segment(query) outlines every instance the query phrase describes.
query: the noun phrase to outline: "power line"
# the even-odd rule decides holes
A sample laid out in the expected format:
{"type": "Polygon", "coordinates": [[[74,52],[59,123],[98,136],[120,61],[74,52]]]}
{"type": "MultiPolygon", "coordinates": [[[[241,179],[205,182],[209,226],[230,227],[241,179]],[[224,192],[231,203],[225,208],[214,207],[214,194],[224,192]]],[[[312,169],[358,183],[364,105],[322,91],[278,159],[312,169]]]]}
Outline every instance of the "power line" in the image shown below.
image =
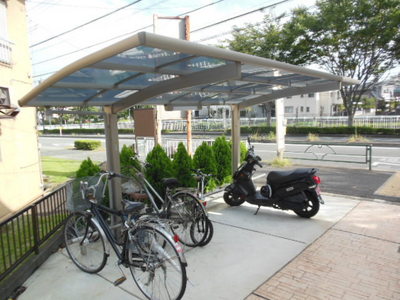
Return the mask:
{"type": "Polygon", "coordinates": [[[135,4],[142,1],[143,0],[137,0],[129,4],[119,8],[100,17],[90,20],[90,21],[78,26],[59,34],[30,46],[32,48],[39,45],[54,39],[71,32],[83,27],[94,22],[106,17],[117,12],[135,4]]]}
{"type": "MultiPolygon", "coordinates": [[[[82,51],[89,49],[94,47],[111,41],[129,35],[136,33],[136,32],[144,30],[153,26],[153,24],[150,24],[143,27],[117,36],[110,39],[105,40],[91,45],[83,48],[79,49],[66,53],[38,62],[32,64],[36,65],[51,61],[56,59],[76,53],[82,51]]],[[[188,14],[197,11],[224,1],[225,0],[219,0],[206,5],[204,5],[193,10],[188,11],[180,14],[179,16],[187,15],[188,14]]],[[[46,74],[42,74],[33,76],[34,78],[44,76],[49,74],[49,73],[44,73],[46,74]]],[[[54,72],[50,72],[50,74],[53,73],[54,72]]]]}
{"type": "Polygon", "coordinates": [[[256,12],[264,10],[265,9],[287,2],[292,0],[283,0],[260,8],[242,14],[229,18],[223,20],[197,29],[196,29],[190,32],[193,33],[209,28],[226,22],[229,21],[245,16],[256,12]]]}

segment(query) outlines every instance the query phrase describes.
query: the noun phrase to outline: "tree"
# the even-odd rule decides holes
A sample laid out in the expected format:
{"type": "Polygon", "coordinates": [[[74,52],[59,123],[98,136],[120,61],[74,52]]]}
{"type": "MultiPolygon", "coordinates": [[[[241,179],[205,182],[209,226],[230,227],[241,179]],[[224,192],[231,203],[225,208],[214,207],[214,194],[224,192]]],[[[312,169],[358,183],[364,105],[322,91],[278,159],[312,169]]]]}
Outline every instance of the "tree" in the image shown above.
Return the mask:
{"type": "Polygon", "coordinates": [[[161,181],[163,178],[167,178],[172,176],[172,163],[170,159],[167,155],[165,151],[160,145],[156,145],[153,150],[149,152],[146,158],[147,165],[145,171],[145,177],[159,194],[163,197],[165,193],[165,188],[161,181]]]}
{"type": "Polygon", "coordinates": [[[348,126],[352,125],[355,112],[363,95],[375,84],[384,73],[395,66],[400,56],[400,34],[399,30],[400,20],[400,2],[396,0],[322,0],[316,2],[316,8],[312,10],[301,8],[293,10],[291,17],[281,16],[274,18],[267,16],[263,24],[249,25],[242,30],[235,31],[233,40],[229,44],[231,49],[295,64],[303,65],[317,63],[333,74],[359,79],[360,84],[351,86],[342,86],[340,92],[348,117],[348,126]]]}
{"type": "Polygon", "coordinates": [[[192,160],[186,149],[186,148],[181,141],[178,146],[177,151],[174,156],[173,163],[172,161],[173,173],[174,175],[183,186],[188,187],[192,187],[196,185],[196,183],[191,170],[193,166],[192,160]]]}
{"type": "MultiPolygon", "coordinates": [[[[202,170],[203,172],[207,174],[211,174],[215,175],[217,172],[216,162],[213,150],[211,146],[210,146],[205,142],[203,142],[196,150],[193,159],[194,168],[202,170]]],[[[207,191],[214,189],[216,187],[216,183],[213,177],[208,182],[206,188],[207,191]]]]}
{"type": "Polygon", "coordinates": [[[90,158],[88,157],[86,160],[82,161],[82,162],[79,168],[76,173],[76,177],[78,178],[85,177],[93,176],[99,173],[100,172],[100,168],[99,166],[94,164],[90,158]]]}
{"type": "Polygon", "coordinates": [[[216,164],[216,169],[217,171],[216,176],[219,184],[222,184],[231,180],[232,169],[231,156],[231,148],[229,142],[225,138],[225,136],[221,136],[216,139],[213,144],[212,147],[215,156],[216,164]]]}
{"type": "Polygon", "coordinates": [[[130,176],[134,175],[136,173],[135,169],[141,170],[141,166],[139,161],[135,155],[133,148],[126,145],[123,145],[123,146],[120,153],[120,158],[121,172],[123,175],[130,176]]]}

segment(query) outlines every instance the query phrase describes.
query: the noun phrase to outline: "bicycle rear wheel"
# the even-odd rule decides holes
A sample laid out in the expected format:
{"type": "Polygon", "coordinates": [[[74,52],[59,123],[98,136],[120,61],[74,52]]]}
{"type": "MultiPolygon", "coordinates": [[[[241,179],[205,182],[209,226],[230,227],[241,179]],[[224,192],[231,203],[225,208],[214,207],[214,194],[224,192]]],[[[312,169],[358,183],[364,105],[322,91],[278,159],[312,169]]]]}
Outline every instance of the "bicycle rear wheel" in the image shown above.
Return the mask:
{"type": "Polygon", "coordinates": [[[181,243],[187,246],[192,247],[198,246],[204,241],[207,236],[207,228],[208,224],[206,221],[208,218],[203,206],[195,196],[189,193],[184,192],[180,192],[173,195],[170,202],[168,204],[167,210],[168,214],[168,218],[172,220],[172,224],[171,229],[173,233],[178,235],[181,243]]]}
{"type": "Polygon", "coordinates": [[[83,271],[89,273],[96,273],[103,269],[107,261],[107,257],[104,240],[96,224],[86,215],[80,212],[76,212],[69,216],[64,227],[64,233],[65,243],[68,254],[76,266],[83,271]]]}
{"type": "Polygon", "coordinates": [[[185,291],[187,278],[186,275],[186,268],[179,255],[178,250],[181,251],[167,234],[156,228],[149,226],[143,226],[135,230],[131,235],[127,245],[129,266],[133,278],[138,287],[148,299],[156,299],[160,300],[167,299],[181,299],[185,291]]]}

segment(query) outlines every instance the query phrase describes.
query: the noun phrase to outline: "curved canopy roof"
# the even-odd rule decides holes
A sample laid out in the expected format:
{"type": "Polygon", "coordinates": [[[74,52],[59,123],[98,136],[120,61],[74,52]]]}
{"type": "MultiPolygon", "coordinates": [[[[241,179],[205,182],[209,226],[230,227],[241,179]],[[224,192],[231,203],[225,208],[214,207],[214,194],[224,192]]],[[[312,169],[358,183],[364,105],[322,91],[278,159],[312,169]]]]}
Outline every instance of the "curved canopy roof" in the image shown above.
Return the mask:
{"type": "Polygon", "coordinates": [[[357,80],[334,75],[272,60],[210,46],[202,45],[187,41],[167,37],[146,32],[142,32],[87,56],[65,67],[34,88],[18,102],[22,106],[110,106],[113,114],[134,105],[165,105],[167,109],[175,109],[179,107],[199,107],[213,105],[226,105],[237,104],[241,108],[285,97],[338,89],[342,85],[358,84],[357,80]]]}

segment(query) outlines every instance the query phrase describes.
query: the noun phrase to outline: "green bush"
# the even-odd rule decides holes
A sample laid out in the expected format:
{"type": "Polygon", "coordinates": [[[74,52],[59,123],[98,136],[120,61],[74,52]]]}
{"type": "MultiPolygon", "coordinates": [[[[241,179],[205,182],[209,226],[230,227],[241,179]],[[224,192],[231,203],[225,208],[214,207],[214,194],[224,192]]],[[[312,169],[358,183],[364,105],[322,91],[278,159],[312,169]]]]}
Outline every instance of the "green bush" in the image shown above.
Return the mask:
{"type": "Polygon", "coordinates": [[[121,173],[126,176],[132,176],[136,173],[135,172],[134,168],[140,170],[141,166],[139,161],[135,155],[133,148],[126,145],[123,145],[123,146],[120,153],[120,157],[121,173]]]}
{"type": "Polygon", "coordinates": [[[225,139],[225,135],[217,138],[214,142],[212,146],[216,162],[216,171],[217,169],[216,177],[219,184],[222,184],[230,181],[231,177],[232,169],[232,164],[231,160],[232,156],[231,149],[229,142],[225,139]]]}
{"type": "Polygon", "coordinates": [[[74,145],[77,150],[94,150],[100,147],[101,147],[101,142],[96,140],[78,140],[74,142],[74,145]]]}
{"type": "Polygon", "coordinates": [[[88,157],[86,160],[82,161],[82,162],[79,168],[76,173],[76,177],[78,178],[85,177],[93,176],[99,173],[100,172],[100,168],[99,166],[94,164],[90,158],[88,157]]]}
{"type": "Polygon", "coordinates": [[[246,159],[248,148],[247,150],[246,142],[242,142],[244,141],[240,142],[240,162],[244,162],[246,159]]]}
{"type": "Polygon", "coordinates": [[[178,179],[181,185],[185,187],[192,187],[196,186],[196,182],[192,174],[193,163],[191,158],[186,149],[186,148],[181,141],[179,144],[172,163],[173,171],[174,176],[178,179]]]}
{"type": "Polygon", "coordinates": [[[163,178],[167,178],[172,176],[173,172],[172,171],[172,163],[165,151],[160,145],[156,145],[148,154],[146,158],[148,165],[145,170],[145,177],[159,194],[164,198],[165,192],[165,188],[161,181],[163,178]]]}
{"type": "MultiPolygon", "coordinates": [[[[209,174],[217,174],[217,169],[216,162],[213,150],[211,146],[210,146],[205,142],[203,142],[196,150],[194,155],[193,158],[193,164],[196,169],[201,169],[204,173],[209,174]]],[[[217,184],[214,178],[211,178],[207,184],[206,189],[206,191],[214,190],[217,185],[217,184]]]]}

